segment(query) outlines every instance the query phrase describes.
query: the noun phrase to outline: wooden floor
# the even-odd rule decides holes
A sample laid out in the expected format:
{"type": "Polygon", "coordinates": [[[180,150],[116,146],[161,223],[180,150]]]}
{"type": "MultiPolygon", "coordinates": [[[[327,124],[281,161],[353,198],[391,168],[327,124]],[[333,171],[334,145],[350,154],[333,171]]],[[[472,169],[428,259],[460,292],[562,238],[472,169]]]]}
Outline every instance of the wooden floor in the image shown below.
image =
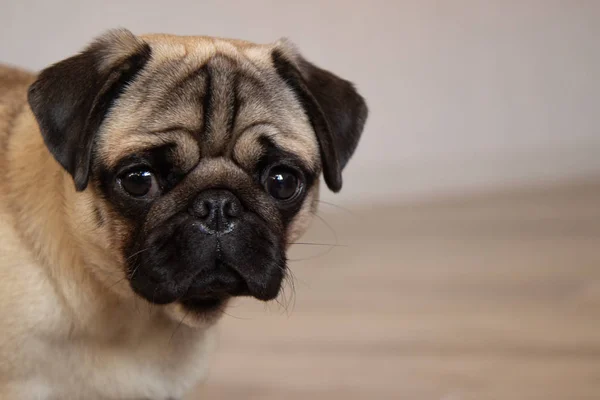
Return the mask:
{"type": "MultiPolygon", "coordinates": [[[[207,384],[189,399],[256,400],[344,399],[477,400],[489,399],[526,400],[600,399],[600,184],[581,184],[434,202],[357,210],[350,213],[323,203],[320,214],[337,234],[338,247],[296,245],[289,257],[303,260],[290,263],[295,277],[295,298],[281,299],[282,305],[263,305],[251,300],[238,301],[221,324],[221,343],[207,384]]],[[[303,242],[336,243],[334,233],[319,219],[303,242]]]]}

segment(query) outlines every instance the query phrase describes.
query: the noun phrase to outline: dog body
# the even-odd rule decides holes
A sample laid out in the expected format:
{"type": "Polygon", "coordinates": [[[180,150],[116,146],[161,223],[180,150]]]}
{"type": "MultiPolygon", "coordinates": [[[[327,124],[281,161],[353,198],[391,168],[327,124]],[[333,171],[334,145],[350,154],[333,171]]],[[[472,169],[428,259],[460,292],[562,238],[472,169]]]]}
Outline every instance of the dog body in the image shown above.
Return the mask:
{"type": "Polygon", "coordinates": [[[356,147],[367,115],[366,105],[350,83],[305,61],[287,41],[261,46],[237,40],[161,35],[136,36],[125,30],[107,32],[81,53],[48,68],[38,75],[0,66],[0,326],[0,399],[179,399],[206,375],[209,353],[215,342],[215,324],[231,296],[250,296],[266,301],[276,297],[286,273],[285,250],[305,231],[316,206],[320,173],[333,191],[341,189],[341,171],[356,147]]]}

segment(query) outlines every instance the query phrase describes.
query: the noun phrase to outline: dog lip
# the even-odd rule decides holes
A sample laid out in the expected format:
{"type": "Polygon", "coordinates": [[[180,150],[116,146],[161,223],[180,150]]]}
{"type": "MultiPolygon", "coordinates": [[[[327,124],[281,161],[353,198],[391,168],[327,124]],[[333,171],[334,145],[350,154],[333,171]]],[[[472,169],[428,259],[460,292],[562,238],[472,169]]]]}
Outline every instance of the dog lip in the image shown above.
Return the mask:
{"type": "Polygon", "coordinates": [[[196,276],[197,282],[205,282],[195,285],[193,281],[188,288],[186,293],[182,298],[189,299],[226,298],[243,295],[249,293],[248,285],[245,279],[233,268],[225,262],[217,250],[217,257],[215,257],[214,264],[212,268],[205,270],[196,276]]]}
{"type": "Polygon", "coordinates": [[[181,300],[181,303],[185,306],[198,312],[208,312],[216,310],[222,307],[222,306],[228,298],[220,297],[209,297],[191,296],[181,300]]]}
{"type": "Polygon", "coordinates": [[[193,226],[197,229],[203,233],[208,236],[214,236],[218,238],[225,235],[229,234],[234,231],[235,227],[238,225],[238,221],[233,221],[227,224],[227,227],[223,230],[216,230],[211,228],[205,224],[198,220],[193,222],[193,226]]]}

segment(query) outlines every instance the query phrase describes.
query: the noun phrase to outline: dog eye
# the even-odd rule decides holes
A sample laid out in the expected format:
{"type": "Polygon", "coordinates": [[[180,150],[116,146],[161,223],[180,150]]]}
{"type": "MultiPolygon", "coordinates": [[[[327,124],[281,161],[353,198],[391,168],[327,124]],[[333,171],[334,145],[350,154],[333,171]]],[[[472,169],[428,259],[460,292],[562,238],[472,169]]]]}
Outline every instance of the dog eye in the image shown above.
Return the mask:
{"type": "Polygon", "coordinates": [[[293,199],[296,195],[300,193],[302,186],[301,180],[300,180],[296,171],[290,168],[278,166],[280,167],[275,167],[270,170],[265,183],[265,187],[268,193],[275,199],[284,201],[293,199]]]}
{"type": "Polygon", "coordinates": [[[119,180],[121,186],[125,192],[134,197],[154,196],[159,191],[158,183],[153,173],[147,170],[135,170],[127,172],[120,177],[119,180]]]}

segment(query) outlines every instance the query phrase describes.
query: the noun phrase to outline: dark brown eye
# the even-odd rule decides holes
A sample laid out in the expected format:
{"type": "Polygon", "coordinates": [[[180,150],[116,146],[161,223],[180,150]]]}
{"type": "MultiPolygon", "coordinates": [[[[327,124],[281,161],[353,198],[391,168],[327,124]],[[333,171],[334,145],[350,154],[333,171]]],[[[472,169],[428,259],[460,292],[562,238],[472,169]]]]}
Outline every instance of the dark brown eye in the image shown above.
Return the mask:
{"type": "Polygon", "coordinates": [[[154,196],[158,191],[158,185],[155,177],[150,171],[144,170],[136,170],[127,172],[119,178],[120,184],[124,191],[134,197],[154,196]]]}
{"type": "Polygon", "coordinates": [[[298,175],[295,170],[285,167],[275,167],[270,170],[265,183],[266,190],[275,199],[284,201],[293,199],[299,192],[302,186],[301,181],[298,177],[298,175]]]}

